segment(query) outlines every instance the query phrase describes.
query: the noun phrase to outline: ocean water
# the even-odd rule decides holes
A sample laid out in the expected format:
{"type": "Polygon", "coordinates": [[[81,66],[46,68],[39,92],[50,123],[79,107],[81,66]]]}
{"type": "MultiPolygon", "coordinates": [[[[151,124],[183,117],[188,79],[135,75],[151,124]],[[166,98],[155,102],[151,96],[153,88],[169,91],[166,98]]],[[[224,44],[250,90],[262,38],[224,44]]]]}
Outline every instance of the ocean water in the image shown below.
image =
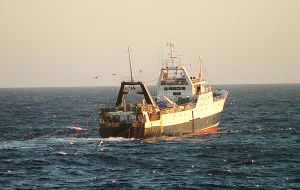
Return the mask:
{"type": "Polygon", "coordinates": [[[292,85],[247,85],[217,86],[229,90],[229,95],[221,121],[221,125],[218,133],[207,135],[187,135],[179,137],[166,137],[140,140],[117,138],[100,139],[97,129],[98,111],[101,107],[114,105],[118,91],[118,87],[72,88],[36,88],[0,89],[0,189],[141,189],[300,189],[300,84],[292,85]]]}

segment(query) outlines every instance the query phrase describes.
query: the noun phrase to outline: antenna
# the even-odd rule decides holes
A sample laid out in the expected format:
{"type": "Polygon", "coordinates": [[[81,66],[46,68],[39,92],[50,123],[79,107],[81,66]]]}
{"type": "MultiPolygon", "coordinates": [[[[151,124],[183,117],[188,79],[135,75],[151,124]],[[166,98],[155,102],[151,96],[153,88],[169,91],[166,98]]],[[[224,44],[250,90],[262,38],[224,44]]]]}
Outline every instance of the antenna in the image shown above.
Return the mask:
{"type": "Polygon", "coordinates": [[[142,70],[140,68],[140,81],[142,81],[142,70]]]}
{"type": "Polygon", "coordinates": [[[133,77],[132,63],[131,60],[130,48],[128,45],[128,53],[129,57],[130,69],[131,78],[131,82],[134,82],[133,77]]]}
{"type": "Polygon", "coordinates": [[[203,73],[203,66],[201,56],[199,56],[200,69],[199,78],[201,82],[204,78],[203,73]]]}
{"type": "MultiPolygon", "coordinates": [[[[161,64],[163,68],[164,63],[164,59],[163,52],[162,50],[161,57],[161,64]]],[[[167,65],[168,64],[164,65],[167,66],[167,65]]]]}
{"type": "Polygon", "coordinates": [[[160,60],[160,54],[159,49],[157,53],[158,53],[158,58],[157,62],[158,60],[157,65],[157,72],[159,72],[159,68],[160,60]]]}
{"type": "Polygon", "coordinates": [[[170,56],[172,64],[173,67],[174,65],[174,58],[175,58],[177,57],[173,57],[173,50],[174,44],[172,42],[168,42],[170,43],[167,43],[167,47],[168,45],[170,49],[170,56]]]}

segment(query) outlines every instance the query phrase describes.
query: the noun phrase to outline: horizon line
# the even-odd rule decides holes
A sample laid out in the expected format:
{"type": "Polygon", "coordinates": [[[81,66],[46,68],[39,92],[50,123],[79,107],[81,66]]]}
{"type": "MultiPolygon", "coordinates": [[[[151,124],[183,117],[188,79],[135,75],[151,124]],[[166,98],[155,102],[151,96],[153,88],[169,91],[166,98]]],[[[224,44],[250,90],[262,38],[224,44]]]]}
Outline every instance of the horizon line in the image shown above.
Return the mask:
{"type": "MultiPolygon", "coordinates": [[[[6,87],[0,87],[0,89],[15,89],[20,88],[18,89],[25,88],[86,88],[103,87],[117,87],[120,85],[102,85],[100,86],[24,86],[6,87]]],[[[295,85],[300,84],[300,83],[296,82],[290,82],[286,83],[235,83],[217,84],[209,84],[212,86],[222,85],[223,86],[240,85],[295,85]]],[[[150,86],[155,86],[155,84],[151,85],[147,85],[150,86]]]]}

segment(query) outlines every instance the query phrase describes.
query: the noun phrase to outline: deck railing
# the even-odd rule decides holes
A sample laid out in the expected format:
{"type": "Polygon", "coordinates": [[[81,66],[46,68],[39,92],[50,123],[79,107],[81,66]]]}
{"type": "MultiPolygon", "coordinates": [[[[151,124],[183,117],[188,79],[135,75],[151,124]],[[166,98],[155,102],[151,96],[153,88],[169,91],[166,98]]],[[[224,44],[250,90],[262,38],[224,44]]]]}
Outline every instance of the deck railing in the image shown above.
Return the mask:
{"type": "Polygon", "coordinates": [[[218,94],[213,96],[213,100],[216,101],[217,101],[221,100],[226,99],[227,95],[228,95],[228,91],[224,91],[222,94],[218,94]]]}

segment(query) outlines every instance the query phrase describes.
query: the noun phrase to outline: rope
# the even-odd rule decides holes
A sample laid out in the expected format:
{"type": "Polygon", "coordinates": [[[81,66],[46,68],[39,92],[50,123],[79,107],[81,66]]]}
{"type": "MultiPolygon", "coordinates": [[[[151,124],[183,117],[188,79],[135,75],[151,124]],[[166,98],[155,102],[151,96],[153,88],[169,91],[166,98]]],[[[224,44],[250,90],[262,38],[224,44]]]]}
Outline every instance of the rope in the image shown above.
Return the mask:
{"type": "Polygon", "coordinates": [[[148,78],[153,77],[153,76],[158,74],[160,72],[156,72],[149,75],[145,76],[142,77],[144,78],[148,78]]]}
{"type": "Polygon", "coordinates": [[[154,79],[149,81],[143,81],[146,83],[152,82],[157,80],[158,79],[154,79]]]}

